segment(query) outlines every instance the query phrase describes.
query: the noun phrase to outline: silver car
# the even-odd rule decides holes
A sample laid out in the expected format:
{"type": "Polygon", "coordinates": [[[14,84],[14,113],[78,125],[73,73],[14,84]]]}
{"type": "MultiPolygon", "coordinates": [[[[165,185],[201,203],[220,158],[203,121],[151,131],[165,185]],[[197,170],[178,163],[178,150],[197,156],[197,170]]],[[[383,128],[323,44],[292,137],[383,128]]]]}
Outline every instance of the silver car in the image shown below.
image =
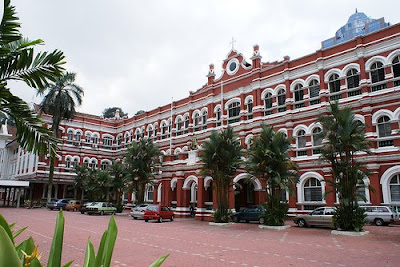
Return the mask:
{"type": "Polygon", "coordinates": [[[389,207],[385,206],[361,206],[365,211],[366,216],[365,220],[370,223],[374,223],[375,225],[380,226],[386,225],[393,222],[399,221],[399,214],[393,210],[389,207]]]}
{"type": "Polygon", "coordinates": [[[335,213],[335,208],[333,207],[322,207],[316,209],[310,213],[302,215],[298,215],[293,219],[296,224],[300,227],[313,226],[317,226],[332,227],[332,222],[333,216],[335,213]]]}
{"type": "Polygon", "coordinates": [[[149,205],[150,204],[138,204],[137,206],[131,209],[130,215],[131,215],[133,219],[142,219],[144,218],[144,214],[146,210],[149,205]]]}

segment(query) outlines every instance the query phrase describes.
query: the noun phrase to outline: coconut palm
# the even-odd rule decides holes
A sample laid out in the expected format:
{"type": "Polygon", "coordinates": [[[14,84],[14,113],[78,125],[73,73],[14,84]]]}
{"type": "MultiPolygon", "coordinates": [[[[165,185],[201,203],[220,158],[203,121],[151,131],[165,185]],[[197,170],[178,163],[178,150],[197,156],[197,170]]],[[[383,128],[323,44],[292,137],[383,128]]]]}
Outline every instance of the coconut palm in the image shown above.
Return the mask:
{"type": "Polygon", "coordinates": [[[155,146],[151,139],[147,139],[141,138],[137,143],[135,142],[128,148],[125,157],[125,162],[126,167],[127,177],[132,184],[133,190],[136,194],[136,201],[140,203],[140,202],[144,202],[144,197],[146,184],[150,184],[154,176],[154,171],[157,166],[158,158],[159,160],[160,153],[159,149],[155,146]]]}
{"type": "Polygon", "coordinates": [[[292,193],[297,181],[297,175],[296,177],[297,168],[296,164],[292,162],[288,154],[290,142],[283,132],[274,132],[272,127],[261,125],[262,130],[260,136],[254,138],[248,152],[247,169],[249,173],[258,178],[265,181],[267,188],[267,197],[265,223],[269,225],[283,225],[287,212],[288,208],[287,204],[281,202],[281,197],[283,190],[287,190],[288,192],[292,193]]]}
{"type": "Polygon", "coordinates": [[[51,154],[55,151],[57,143],[55,138],[51,137],[51,132],[42,127],[43,122],[37,114],[31,110],[28,104],[20,98],[13,95],[7,86],[7,83],[12,80],[25,82],[29,86],[36,89],[41,93],[46,88],[50,81],[54,81],[63,71],[62,64],[64,64],[64,56],[62,52],[58,50],[51,52],[43,52],[35,53],[33,48],[37,45],[44,44],[40,39],[31,41],[22,37],[19,31],[20,25],[13,6],[11,6],[9,0],[4,0],[4,11],[0,26],[0,113],[2,118],[9,118],[14,121],[17,129],[17,141],[22,148],[35,153],[44,154],[49,149],[51,154]]]}
{"type": "MultiPolygon", "coordinates": [[[[61,76],[53,83],[49,84],[46,88],[46,93],[41,104],[41,110],[45,113],[52,115],[52,124],[51,129],[55,137],[59,139],[59,126],[62,120],[70,120],[74,118],[76,111],[75,109],[76,105],[82,105],[83,89],[74,83],[76,74],[67,72],[61,76]]],[[[47,197],[49,201],[51,197],[51,190],[53,182],[55,161],[56,153],[50,155],[50,167],[48,185],[49,188],[47,197]]]]}
{"type": "Polygon", "coordinates": [[[229,219],[228,205],[229,195],[229,188],[232,184],[232,180],[237,168],[239,167],[242,162],[241,157],[243,153],[240,145],[240,141],[234,133],[232,128],[228,126],[228,128],[220,132],[213,131],[209,140],[203,142],[200,154],[200,158],[203,164],[202,171],[203,175],[210,175],[214,179],[216,191],[217,205],[217,210],[214,215],[214,220],[217,222],[227,222],[229,219]]]}
{"type": "Polygon", "coordinates": [[[334,218],[336,227],[345,230],[360,231],[364,224],[364,211],[358,207],[357,198],[358,200],[358,187],[365,186],[363,180],[368,174],[357,160],[356,154],[362,152],[369,152],[368,149],[369,144],[365,136],[365,125],[356,119],[350,108],[339,109],[339,104],[336,102],[330,104],[330,114],[318,117],[323,127],[322,135],[326,140],[322,150],[322,158],[326,161],[330,163],[331,167],[332,180],[326,181],[332,185],[338,195],[339,203],[336,214],[334,218]]]}
{"type": "MultiPolygon", "coordinates": [[[[74,170],[76,174],[75,178],[74,187],[75,188],[74,193],[74,198],[78,200],[77,195],[78,190],[83,191],[87,182],[88,178],[90,174],[90,169],[85,165],[79,166],[81,165],[75,165],[74,170]]],[[[81,198],[82,194],[79,198],[80,200],[81,198]]]]}

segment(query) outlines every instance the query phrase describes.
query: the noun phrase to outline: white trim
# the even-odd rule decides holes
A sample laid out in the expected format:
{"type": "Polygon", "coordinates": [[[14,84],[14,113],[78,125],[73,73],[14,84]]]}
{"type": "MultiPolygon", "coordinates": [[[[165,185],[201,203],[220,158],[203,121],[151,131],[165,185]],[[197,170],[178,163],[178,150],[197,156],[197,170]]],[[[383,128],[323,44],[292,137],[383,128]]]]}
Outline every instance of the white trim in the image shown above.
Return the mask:
{"type": "Polygon", "coordinates": [[[308,86],[304,83],[306,82],[302,79],[297,79],[293,81],[290,85],[290,91],[293,92],[295,87],[298,84],[302,85],[302,87],[308,86]]]}
{"type": "Polygon", "coordinates": [[[384,204],[392,204],[390,193],[390,187],[389,182],[390,184],[390,179],[395,175],[400,173],[400,165],[396,165],[398,166],[394,166],[386,170],[382,175],[380,179],[380,183],[382,188],[382,192],[383,200],[384,204]]]}
{"type": "Polygon", "coordinates": [[[389,120],[392,121],[395,119],[393,112],[389,110],[384,109],[380,109],[372,115],[372,122],[373,124],[377,124],[378,119],[383,116],[387,116],[391,119],[389,120]]]}
{"type": "Polygon", "coordinates": [[[224,106],[225,110],[228,110],[230,104],[237,102],[239,102],[239,106],[241,106],[241,99],[239,97],[235,97],[233,98],[232,98],[226,102],[224,106]]]}
{"type": "Polygon", "coordinates": [[[270,88],[266,88],[266,90],[265,88],[261,94],[261,99],[264,100],[265,100],[265,96],[269,93],[271,93],[272,97],[276,96],[276,91],[275,93],[274,89],[270,88]]]}
{"type": "Polygon", "coordinates": [[[176,188],[178,179],[179,178],[176,177],[172,178],[170,183],[171,189],[173,192],[176,188]]]}
{"type": "Polygon", "coordinates": [[[194,182],[197,184],[198,184],[198,178],[196,176],[192,175],[188,176],[185,180],[183,185],[182,188],[186,190],[189,190],[191,186],[191,183],[194,182]]]}
{"type": "Polygon", "coordinates": [[[383,68],[384,67],[387,65],[387,61],[386,57],[380,56],[377,55],[372,57],[368,60],[366,61],[365,66],[365,70],[366,72],[370,72],[371,70],[371,65],[376,62],[379,62],[383,64],[383,68]]]}
{"type": "Polygon", "coordinates": [[[317,203],[326,204],[325,193],[325,183],[324,179],[322,175],[316,172],[307,172],[302,175],[301,175],[297,184],[297,191],[298,203],[305,203],[303,204],[312,203],[317,203]],[[305,182],[310,178],[315,178],[319,180],[321,184],[322,194],[322,201],[318,202],[312,201],[314,202],[308,202],[304,201],[304,186],[305,182]]]}
{"type": "Polygon", "coordinates": [[[309,87],[310,82],[313,80],[317,80],[320,85],[320,79],[319,75],[315,74],[311,74],[313,75],[308,76],[305,80],[304,82],[307,87],[309,87]]]}
{"type": "Polygon", "coordinates": [[[351,69],[356,69],[359,74],[360,74],[361,70],[360,69],[360,65],[357,63],[352,63],[348,64],[344,67],[343,67],[342,71],[343,75],[347,77],[347,72],[351,69]]]}
{"type": "MultiPolygon", "coordinates": [[[[233,180],[233,183],[237,183],[242,179],[248,178],[253,176],[252,175],[247,173],[240,173],[242,174],[238,174],[233,180]]],[[[252,180],[252,182],[254,186],[254,191],[261,191],[262,189],[261,183],[260,182],[258,178],[254,177],[252,180]]]]}
{"type": "Polygon", "coordinates": [[[342,70],[341,70],[337,68],[334,68],[329,70],[325,73],[324,77],[324,81],[325,83],[329,83],[329,79],[331,75],[336,74],[339,76],[339,79],[343,77],[343,75],[342,70]]]}
{"type": "Polygon", "coordinates": [[[206,191],[207,189],[208,188],[209,188],[213,180],[213,178],[209,176],[206,176],[204,179],[204,186],[206,191]]]}

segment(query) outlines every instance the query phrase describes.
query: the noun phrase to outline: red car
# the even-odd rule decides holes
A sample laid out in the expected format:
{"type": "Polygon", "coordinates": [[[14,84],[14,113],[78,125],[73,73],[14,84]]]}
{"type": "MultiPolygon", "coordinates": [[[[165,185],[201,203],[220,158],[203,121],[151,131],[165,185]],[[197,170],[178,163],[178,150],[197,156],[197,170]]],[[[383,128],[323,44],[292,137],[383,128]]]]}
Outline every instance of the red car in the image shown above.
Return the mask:
{"type": "Polygon", "coordinates": [[[146,210],[144,214],[144,218],[145,222],[148,222],[148,220],[156,220],[161,223],[164,219],[170,219],[172,222],[174,218],[174,213],[169,207],[158,205],[149,205],[146,210]]]}

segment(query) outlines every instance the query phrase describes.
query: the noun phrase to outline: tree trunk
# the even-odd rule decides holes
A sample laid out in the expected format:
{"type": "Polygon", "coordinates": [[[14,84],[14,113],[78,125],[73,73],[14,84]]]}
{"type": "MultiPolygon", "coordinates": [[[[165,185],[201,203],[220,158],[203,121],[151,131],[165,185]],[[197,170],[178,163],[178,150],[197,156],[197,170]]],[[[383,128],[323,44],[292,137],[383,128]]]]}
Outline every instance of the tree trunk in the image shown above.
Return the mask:
{"type": "Polygon", "coordinates": [[[49,172],[48,187],[47,198],[47,202],[48,204],[51,198],[52,193],[53,179],[54,175],[55,161],[55,154],[54,156],[50,156],[50,168],[49,172]]]}

